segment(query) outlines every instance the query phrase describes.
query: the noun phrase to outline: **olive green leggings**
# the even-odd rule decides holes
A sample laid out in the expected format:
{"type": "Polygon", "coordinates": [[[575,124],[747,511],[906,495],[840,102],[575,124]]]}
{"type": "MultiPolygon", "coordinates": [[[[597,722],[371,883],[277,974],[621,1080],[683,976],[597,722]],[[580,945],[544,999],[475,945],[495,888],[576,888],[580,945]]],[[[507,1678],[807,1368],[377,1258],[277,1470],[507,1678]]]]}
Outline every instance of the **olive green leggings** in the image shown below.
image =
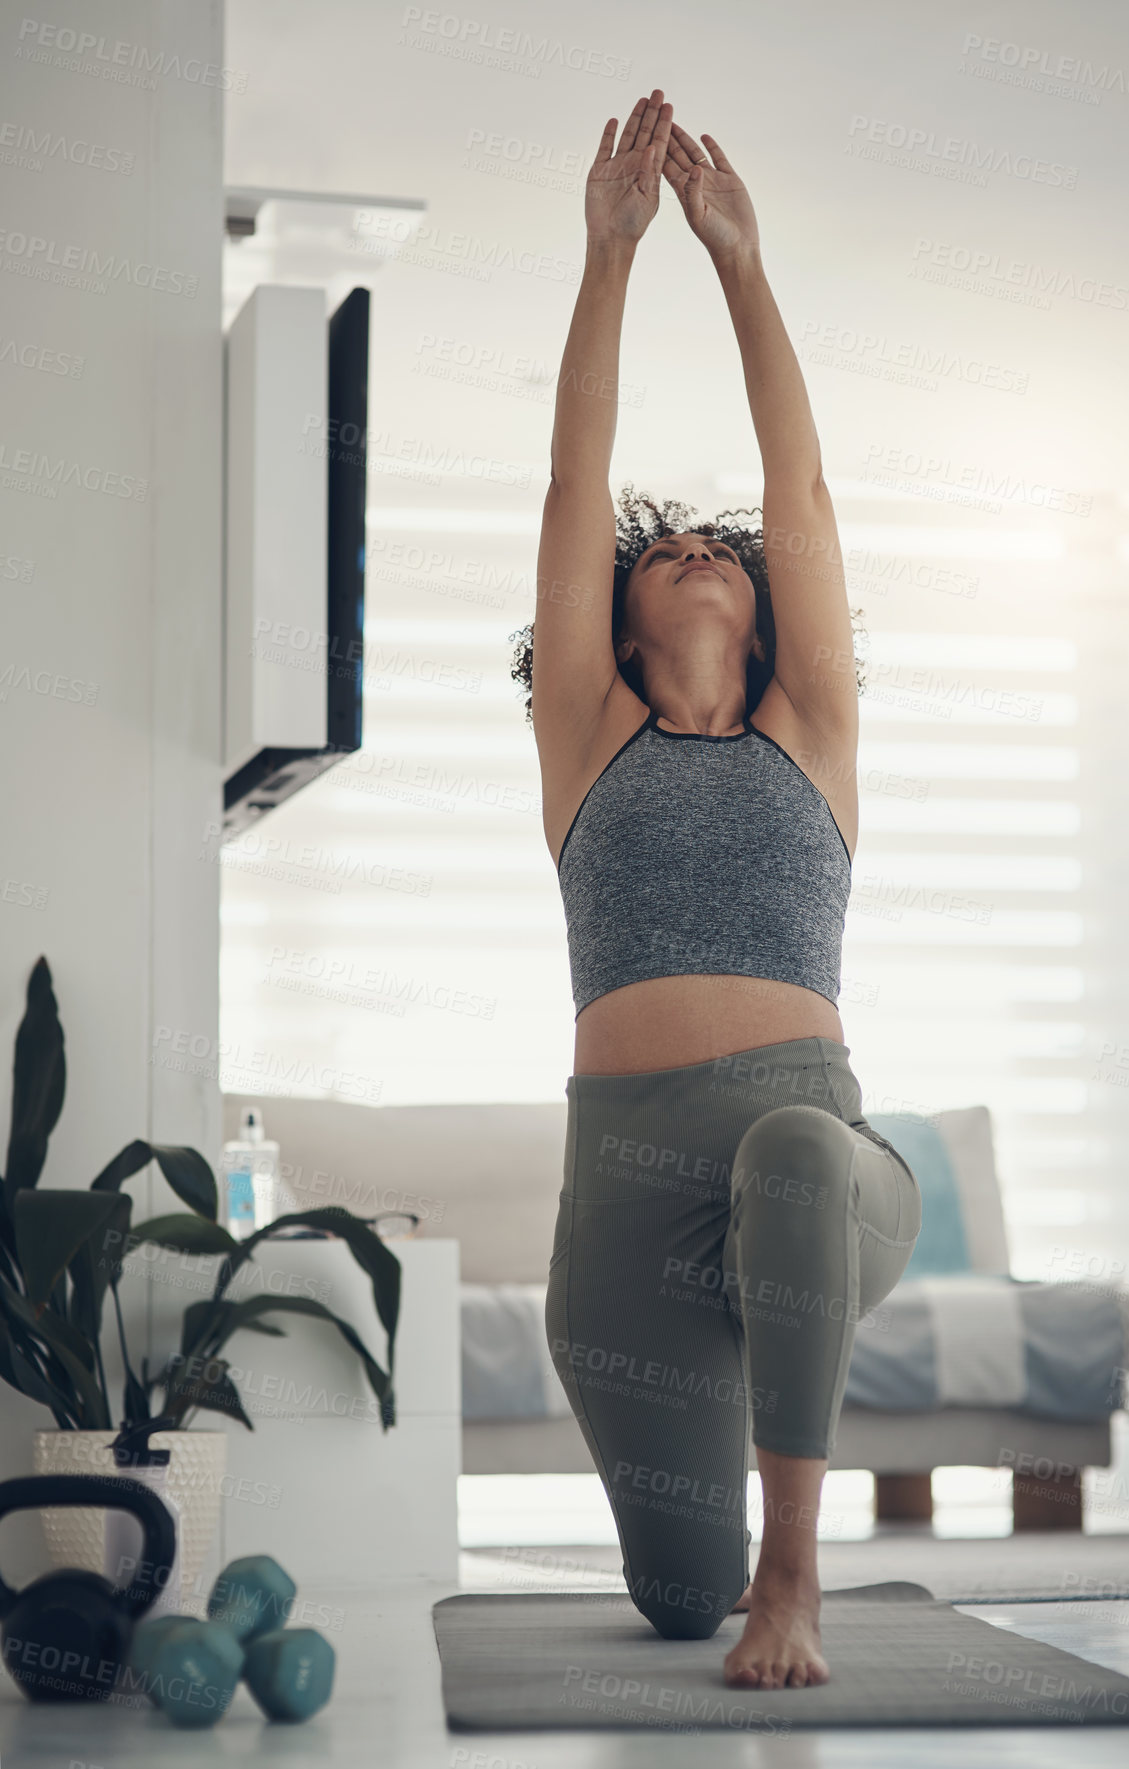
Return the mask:
{"type": "Polygon", "coordinates": [[[710,1637],[749,1582],[746,1486],[752,1444],[786,1455],[819,1458],[831,1455],[856,1331],[882,1328],[874,1310],[903,1273],[921,1226],[921,1194],[910,1167],[865,1119],[846,1045],[815,1036],[758,1047],[702,1063],[645,1073],[569,1076],[564,1179],[549,1270],[545,1320],[550,1352],[616,1517],[627,1587],[640,1611],[664,1637],[710,1637]]]}

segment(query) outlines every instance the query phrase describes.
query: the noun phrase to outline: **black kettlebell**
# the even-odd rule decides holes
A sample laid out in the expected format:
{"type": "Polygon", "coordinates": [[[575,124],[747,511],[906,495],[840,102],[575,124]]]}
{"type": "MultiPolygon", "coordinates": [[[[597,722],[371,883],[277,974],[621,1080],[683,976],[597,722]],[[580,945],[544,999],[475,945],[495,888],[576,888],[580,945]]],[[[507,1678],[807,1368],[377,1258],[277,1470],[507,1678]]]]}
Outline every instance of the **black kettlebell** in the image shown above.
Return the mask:
{"type": "Polygon", "coordinates": [[[139,1519],[145,1536],[142,1557],[131,1585],[118,1589],[106,1576],[75,1568],[44,1574],[16,1592],[0,1578],[0,1637],[5,1667],[31,1701],[106,1700],[111,1694],[127,1657],[135,1623],[156,1598],[173,1565],[176,1549],[176,1525],[171,1511],[154,1491],[139,1481],[124,1476],[78,1474],[18,1477],[0,1483],[0,1519],[12,1511],[49,1506],[90,1506],[127,1510],[139,1519]]]}

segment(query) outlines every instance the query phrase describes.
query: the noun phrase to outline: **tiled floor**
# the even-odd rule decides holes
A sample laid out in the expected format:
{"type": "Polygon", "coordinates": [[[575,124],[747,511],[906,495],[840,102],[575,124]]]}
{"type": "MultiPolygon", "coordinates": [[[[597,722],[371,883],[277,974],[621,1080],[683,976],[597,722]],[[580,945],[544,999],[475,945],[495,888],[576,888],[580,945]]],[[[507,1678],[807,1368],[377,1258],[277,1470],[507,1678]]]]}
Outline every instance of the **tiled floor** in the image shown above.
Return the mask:
{"type": "MultiPolygon", "coordinates": [[[[157,1713],[64,1705],[37,1707],[24,1701],[6,1676],[0,1684],[0,1764],[6,1769],[147,1769],[166,1764],[188,1769],[229,1761],[247,1765],[348,1765],[353,1769],[606,1769],[692,1769],[696,1765],[766,1765],[773,1769],[941,1769],[1033,1769],[1124,1764],[1129,1760],[1129,1726],[929,1730],[854,1729],[759,1740],[716,1733],[693,1738],[624,1732],[448,1733],[440,1696],[439,1668],[430,1615],[431,1604],[457,1589],[449,1584],[379,1589],[304,1588],[304,1596],[344,1609],[344,1623],[331,1634],[338,1653],[336,1688],[328,1708],[304,1725],[266,1724],[243,1687],[217,1728],[197,1733],[176,1731],[157,1713]]],[[[967,1612],[1129,1674],[1129,1602],[980,1604],[967,1612]]],[[[464,1555],[462,1588],[485,1588],[481,1562],[464,1555]]]]}

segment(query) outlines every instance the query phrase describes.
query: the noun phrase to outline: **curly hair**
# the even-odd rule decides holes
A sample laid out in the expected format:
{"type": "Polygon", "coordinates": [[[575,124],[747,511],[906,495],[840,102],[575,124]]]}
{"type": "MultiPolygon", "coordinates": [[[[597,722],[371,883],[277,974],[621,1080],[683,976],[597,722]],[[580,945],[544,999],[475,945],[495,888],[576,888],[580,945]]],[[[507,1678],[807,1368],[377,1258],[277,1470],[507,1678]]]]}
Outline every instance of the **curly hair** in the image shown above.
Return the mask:
{"type": "MultiPolygon", "coordinates": [[[[763,530],[728,520],[764,514],[761,506],[722,511],[714,521],[697,522],[695,509],[671,498],[659,504],[627,482],[618,499],[611,622],[613,646],[618,640],[624,623],[627,582],[633,566],[648,546],[667,535],[693,532],[732,546],[755,587],[756,627],[766,653],[763,661],[750,652],[747,665],[747,711],[750,715],[762,697],[774,673],[776,642],[774,620],[763,543],[763,530]]],[[[533,622],[509,637],[515,642],[511,678],[526,687],[525,722],[532,724],[533,622]]],[[[639,698],[646,701],[640,662],[636,653],[625,662],[618,662],[619,672],[639,698]]],[[[856,652],[856,686],[860,695],[866,686],[863,668],[856,652]]],[[[852,628],[857,632],[862,610],[851,610],[852,628]]]]}

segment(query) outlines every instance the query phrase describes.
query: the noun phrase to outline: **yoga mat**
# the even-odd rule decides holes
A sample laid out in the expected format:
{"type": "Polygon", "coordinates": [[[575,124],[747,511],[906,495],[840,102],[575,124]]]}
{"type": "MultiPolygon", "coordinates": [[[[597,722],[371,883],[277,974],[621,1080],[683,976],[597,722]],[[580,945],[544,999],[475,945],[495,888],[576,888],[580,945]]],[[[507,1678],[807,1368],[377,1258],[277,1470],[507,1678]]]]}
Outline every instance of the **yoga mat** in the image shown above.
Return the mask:
{"type": "Polygon", "coordinates": [[[1129,1724],[1129,1677],[958,1612],[920,1585],[894,1582],[823,1592],[821,1631],[831,1681],[821,1686],[763,1691],[733,1687],[724,1682],[722,1659],[743,1632],[744,1615],[729,1615],[711,1640],[666,1640],[658,1635],[627,1597],[602,1593],[466,1594],[443,1599],[432,1607],[448,1726],[451,1730],[502,1730],[635,1728],[692,1733],[715,1729],[776,1736],[797,1728],[850,1727],[1129,1724]]]}
{"type": "MultiPolygon", "coordinates": [[[[886,1527],[880,1535],[858,1541],[821,1540],[817,1549],[822,1588],[907,1581],[925,1586],[934,1596],[952,1604],[982,1604],[1014,1601],[1071,1603],[1129,1598],[1129,1534],[1052,1531],[970,1539],[933,1537],[916,1526],[886,1527]]],[[[461,1549],[459,1583],[462,1588],[522,1593],[556,1587],[568,1590],[588,1588],[626,1596],[621,1548],[613,1545],[461,1549]]]]}

